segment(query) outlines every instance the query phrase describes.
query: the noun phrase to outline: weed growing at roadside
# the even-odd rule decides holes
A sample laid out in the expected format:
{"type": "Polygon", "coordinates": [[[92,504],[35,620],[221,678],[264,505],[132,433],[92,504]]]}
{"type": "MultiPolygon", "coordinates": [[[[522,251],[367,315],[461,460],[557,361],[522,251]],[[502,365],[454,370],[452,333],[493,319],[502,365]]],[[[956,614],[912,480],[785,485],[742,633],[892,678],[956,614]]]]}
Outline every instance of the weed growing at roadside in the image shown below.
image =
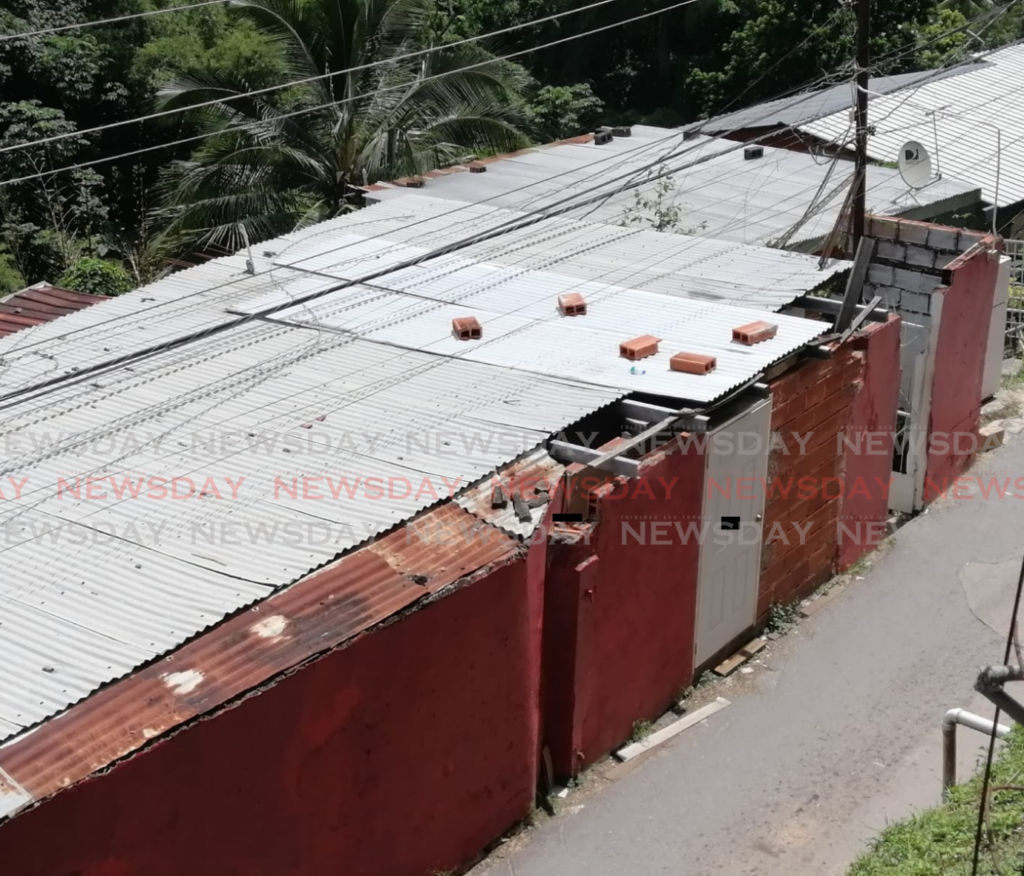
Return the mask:
{"type": "Polygon", "coordinates": [[[788,632],[797,622],[799,602],[787,603],[789,604],[775,603],[770,606],[765,632],[782,634],[788,632]]]}
{"type": "Polygon", "coordinates": [[[631,734],[628,742],[635,743],[641,742],[650,735],[654,728],[652,722],[644,720],[634,722],[631,734]]]}

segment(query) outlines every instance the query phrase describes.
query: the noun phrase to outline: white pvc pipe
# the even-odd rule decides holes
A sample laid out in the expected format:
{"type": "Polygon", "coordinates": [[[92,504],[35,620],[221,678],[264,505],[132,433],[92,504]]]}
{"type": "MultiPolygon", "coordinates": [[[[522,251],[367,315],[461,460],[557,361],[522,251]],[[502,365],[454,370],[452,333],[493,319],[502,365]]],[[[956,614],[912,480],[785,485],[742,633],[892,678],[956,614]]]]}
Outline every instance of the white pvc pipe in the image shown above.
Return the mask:
{"type": "MultiPolygon", "coordinates": [[[[946,712],[942,719],[943,741],[943,791],[948,791],[956,782],[956,728],[958,724],[988,735],[993,733],[993,721],[969,712],[961,708],[954,708],[946,712]]],[[[999,723],[995,728],[996,738],[1004,738],[1010,731],[1010,727],[999,723]]]]}

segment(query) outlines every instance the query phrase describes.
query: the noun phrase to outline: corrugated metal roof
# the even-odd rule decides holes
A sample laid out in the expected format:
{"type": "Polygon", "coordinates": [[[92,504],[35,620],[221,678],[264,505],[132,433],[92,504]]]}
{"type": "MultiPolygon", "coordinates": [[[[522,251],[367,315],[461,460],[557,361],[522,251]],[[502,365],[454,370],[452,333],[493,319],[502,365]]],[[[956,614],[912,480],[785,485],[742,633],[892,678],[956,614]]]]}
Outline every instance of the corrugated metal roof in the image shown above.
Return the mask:
{"type": "MultiPolygon", "coordinates": [[[[875,132],[869,139],[869,155],[878,160],[895,161],[902,145],[911,140],[921,142],[931,153],[933,170],[979,187],[985,200],[991,202],[995,197],[998,176],[999,205],[1005,206],[1024,200],[1024,115],[1020,109],[1021,84],[1024,79],[1024,45],[1018,44],[984,56],[985,62],[966,66],[960,75],[925,82],[896,94],[876,98],[872,101],[869,120],[875,132]],[[1002,133],[1001,151],[998,142],[1000,129],[1002,133]]],[[[828,142],[841,138],[849,123],[846,113],[841,112],[807,123],[802,129],[828,142]]]]}
{"type": "MultiPolygon", "coordinates": [[[[788,244],[819,239],[831,231],[840,214],[853,175],[853,164],[842,161],[833,173],[831,160],[820,160],[809,154],[765,146],[763,157],[747,161],[741,143],[699,136],[682,144],[677,131],[637,126],[630,138],[616,138],[606,145],[572,144],[533,150],[489,164],[487,173],[456,173],[428,180],[423,189],[392,187],[371,193],[373,201],[435,197],[510,209],[546,209],[573,193],[604,184],[613,190],[617,179],[634,167],[640,169],[653,161],[657,172],[683,166],[677,173],[567,214],[571,218],[616,225],[641,219],[649,224],[655,218],[652,210],[638,210],[636,197],[659,202],[659,187],[668,185],[660,199],[661,207],[679,209],[678,229],[718,240],[771,246],[786,235],[788,244]],[[683,165],[708,156],[716,156],[692,168],[683,165]],[[656,163],[665,155],[664,168],[656,163]],[[684,154],[669,159],[682,148],[684,154]]],[[[930,205],[933,216],[979,199],[978,187],[946,178],[914,193],[894,169],[872,166],[868,178],[868,210],[877,215],[918,215],[930,205]]]]}
{"type": "MultiPolygon", "coordinates": [[[[343,267],[345,276],[355,278],[384,267],[395,244],[416,246],[420,253],[459,242],[475,234],[524,216],[510,211],[431,198],[376,205],[261,244],[251,253],[255,274],[246,273],[246,256],[236,255],[207,262],[54,322],[32,327],[14,337],[0,337],[0,383],[6,392],[222,326],[234,318],[231,313],[240,303],[276,292],[283,301],[324,290],[336,281],[309,272],[303,253],[333,251],[335,259],[327,259],[334,275],[343,267]],[[286,263],[306,270],[287,269],[286,263]]],[[[668,295],[728,301],[762,309],[779,309],[849,265],[838,261],[819,271],[816,259],[800,254],[635,229],[599,226],[569,219],[552,219],[467,248],[458,254],[463,264],[484,261],[516,267],[543,268],[572,277],[620,282],[668,295]]]]}
{"type": "Polygon", "coordinates": [[[522,550],[518,543],[450,503],[423,516],[409,528],[403,528],[346,557],[180,648],[171,659],[158,661],[98,693],[73,710],[29,733],[0,747],[0,818],[80,781],[179,726],[238,697],[312,657],[334,649],[347,640],[462,579],[516,560],[522,550]]]}
{"type": "MultiPolygon", "coordinates": [[[[752,128],[801,125],[834,113],[847,111],[852,108],[854,93],[850,83],[846,83],[812,92],[760,103],[731,113],[724,114],[686,127],[713,134],[752,128]]],[[[891,94],[932,79],[948,79],[962,74],[979,63],[975,62],[939,71],[930,70],[870,78],[868,89],[876,94],[891,94]]]]}
{"type": "Polygon", "coordinates": [[[47,323],[92,306],[108,299],[108,296],[83,294],[42,283],[40,283],[0,299],[0,337],[9,335],[37,325],[47,323]]]}
{"type": "Polygon", "coordinates": [[[19,499],[5,501],[0,521],[4,528],[0,668],[0,739],[40,722],[110,681],[172,648],[236,610],[265,597],[539,445],[552,433],[621,396],[622,392],[549,379],[313,331],[254,322],[165,353],[88,386],[55,390],[42,406],[29,400],[5,413],[5,437],[0,462],[4,474],[30,478],[19,499]],[[56,493],[57,478],[87,473],[140,479],[192,476],[197,494],[208,476],[225,498],[162,499],[151,496],[150,481],[137,497],[117,499],[104,485],[105,499],[56,493]],[[246,480],[237,500],[230,500],[225,478],[246,480]],[[366,479],[380,477],[386,492],[374,497],[366,479]],[[312,483],[322,500],[302,496],[302,483],[312,483]],[[234,436],[230,446],[208,440],[226,432],[234,436]],[[74,436],[54,445],[40,446],[48,436],[74,436]],[[253,453],[245,447],[249,433],[258,438],[253,453]],[[294,497],[274,482],[293,484],[294,497]],[[329,497],[331,482],[338,487],[338,500],[329,497]]]}
{"type": "MultiPolygon", "coordinates": [[[[423,265],[436,273],[453,275],[453,283],[462,282],[477,265],[483,264],[523,271],[545,271],[584,281],[593,280],[678,297],[720,302],[762,310],[778,310],[850,266],[839,260],[819,269],[817,258],[800,253],[729,242],[558,218],[545,220],[529,228],[514,231],[423,265]]],[[[281,239],[290,249],[280,264],[353,280],[374,269],[396,264],[411,253],[422,253],[524,218],[525,214],[480,203],[465,203],[425,196],[393,199],[324,224],[320,234],[281,239]]],[[[260,300],[286,300],[284,296],[268,295],[260,300]]],[[[390,276],[386,285],[393,286],[396,275],[390,276]]]]}
{"type": "Polygon", "coordinates": [[[541,447],[499,472],[493,472],[456,497],[456,503],[470,513],[508,534],[521,540],[530,540],[548,511],[549,503],[544,497],[554,498],[565,466],[553,458],[541,447]],[[512,492],[519,492],[524,501],[534,498],[540,500],[528,508],[530,519],[521,521],[512,501],[512,492]],[[495,487],[500,487],[504,495],[505,504],[495,506],[495,487]]]}

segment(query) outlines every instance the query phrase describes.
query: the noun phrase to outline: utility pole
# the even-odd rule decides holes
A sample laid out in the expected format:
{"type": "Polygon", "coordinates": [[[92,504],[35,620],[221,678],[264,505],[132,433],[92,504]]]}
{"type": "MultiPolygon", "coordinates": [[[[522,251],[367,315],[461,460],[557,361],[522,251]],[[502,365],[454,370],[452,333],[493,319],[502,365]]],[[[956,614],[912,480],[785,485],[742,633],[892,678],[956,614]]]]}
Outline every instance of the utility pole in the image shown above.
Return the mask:
{"type": "Polygon", "coordinates": [[[865,233],[867,148],[868,130],[868,114],[870,11],[870,0],[857,0],[857,43],[856,60],[857,68],[856,85],[856,156],[855,187],[853,203],[853,253],[856,251],[865,233]]]}

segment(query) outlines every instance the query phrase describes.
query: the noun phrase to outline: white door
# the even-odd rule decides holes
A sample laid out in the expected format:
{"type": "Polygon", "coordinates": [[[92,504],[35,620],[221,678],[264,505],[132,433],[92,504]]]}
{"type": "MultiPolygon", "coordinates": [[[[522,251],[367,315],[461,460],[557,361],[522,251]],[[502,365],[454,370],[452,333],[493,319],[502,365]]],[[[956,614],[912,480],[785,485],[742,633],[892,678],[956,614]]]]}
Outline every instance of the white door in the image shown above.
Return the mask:
{"type": "Polygon", "coordinates": [[[754,624],[757,603],[765,489],[770,432],[771,399],[760,402],[737,418],[714,430],[709,436],[706,454],[705,493],[698,582],[695,666],[700,665],[754,624]]]}

